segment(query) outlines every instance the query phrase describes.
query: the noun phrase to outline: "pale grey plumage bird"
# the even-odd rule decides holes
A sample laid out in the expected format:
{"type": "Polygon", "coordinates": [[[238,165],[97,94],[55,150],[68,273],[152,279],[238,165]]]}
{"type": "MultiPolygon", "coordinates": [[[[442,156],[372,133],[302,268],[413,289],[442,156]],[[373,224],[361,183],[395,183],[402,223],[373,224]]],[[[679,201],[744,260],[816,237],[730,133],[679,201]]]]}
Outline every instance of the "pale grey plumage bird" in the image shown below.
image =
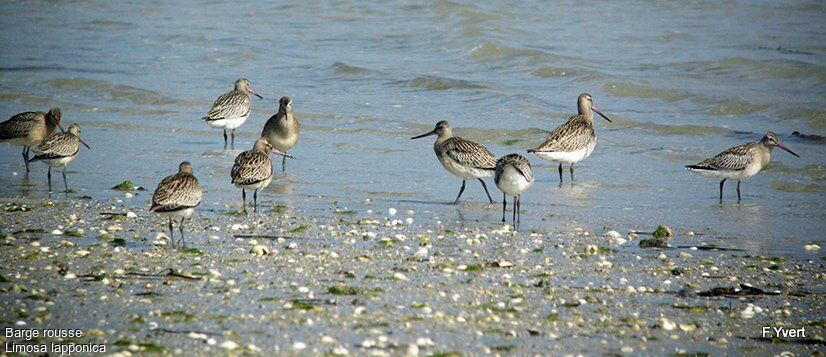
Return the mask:
{"type": "Polygon", "coordinates": [[[234,165],[231,171],[231,183],[237,187],[242,189],[242,208],[244,213],[247,213],[246,206],[246,189],[254,189],[254,212],[257,212],[257,191],[268,186],[272,180],[272,162],[269,156],[269,152],[288,157],[292,157],[274,149],[267,138],[261,137],[255,143],[252,150],[243,152],[236,157],[234,165]]]}
{"type": "Polygon", "coordinates": [[[464,180],[454,203],[457,204],[465,188],[466,179],[478,179],[482,185],[491,203],[494,203],[482,178],[493,176],[496,163],[496,158],[487,148],[475,142],[452,136],[452,130],[448,122],[443,120],[437,123],[432,131],[410,138],[416,139],[436,134],[437,139],[434,145],[434,150],[439,161],[447,171],[464,180]]]}
{"type": "Polygon", "coordinates": [[[175,244],[173,225],[173,217],[181,217],[179,228],[182,246],[185,247],[184,232],[184,226],[185,220],[191,216],[196,208],[202,201],[203,191],[197,179],[193,174],[192,166],[189,162],[185,161],[179,164],[179,169],[178,173],[166,177],[159,183],[153,195],[150,211],[157,213],[158,215],[168,217],[168,224],[171,242],[174,248],[175,244]]]}
{"type": "Polygon", "coordinates": [[[243,125],[248,118],[251,110],[251,99],[250,95],[254,95],[262,99],[264,98],[251,89],[249,81],[245,78],[239,78],[234,85],[234,90],[219,96],[215,101],[206,116],[202,118],[208,124],[213,127],[224,129],[223,135],[225,143],[224,148],[227,146],[227,129],[231,129],[231,147],[234,147],[234,135],[235,129],[243,125]]]}
{"type": "Polygon", "coordinates": [[[563,163],[570,163],[571,180],[574,180],[574,164],[587,158],[594,150],[597,138],[594,128],[594,119],[593,112],[595,112],[611,123],[611,120],[594,106],[592,96],[587,93],[582,93],[578,98],[578,114],[570,117],[567,122],[556,128],[549,134],[545,142],[533,149],[527,151],[542,159],[559,163],[560,186],[563,180],[563,163]]]}
{"type": "MultiPolygon", "coordinates": [[[[301,125],[297,119],[293,116],[292,109],[292,100],[287,96],[280,98],[278,112],[267,120],[260,136],[267,138],[276,150],[286,153],[291,148],[296,145],[299,137],[301,125]]],[[[282,171],[285,171],[285,166],[286,156],[282,158],[282,171]]]]}
{"type": "Polygon", "coordinates": [[[81,138],[81,130],[78,124],[72,122],[68,128],[68,132],[63,132],[55,133],[44,140],[34,149],[36,155],[28,161],[41,161],[48,165],[47,179],[48,181],[49,192],[52,192],[51,177],[51,167],[63,167],[62,173],[64,184],[65,192],[69,192],[66,176],[66,166],[77,157],[81,144],[91,149],[81,138]]]}
{"type": "Polygon", "coordinates": [[[530,162],[523,156],[514,153],[498,159],[495,168],[494,180],[497,186],[503,193],[503,216],[502,221],[505,222],[505,213],[507,205],[506,198],[509,195],[513,197],[513,221],[515,226],[521,219],[521,194],[527,190],[532,185],[534,181],[530,162]]]}
{"type": "Polygon", "coordinates": [[[61,109],[55,107],[51,109],[46,113],[42,112],[26,112],[15,115],[6,121],[0,123],[0,142],[8,142],[14,145],[24,146],[22,154],[27,174],[29,171],[29,155],[31,147],[38,145],[55,131],[55,128],[63,129],[60,123],[62,115],[61,109]]]}
{"type": "Polygon", "coordinates": [[[720,183],[720,204],[723,199],[723,187],[726,179],[737,179],[738,204],[741,200],[740,184],[742,180],[746,180],[759,172],[770,161],[772,149],[778,147],[799,158],[799,156],[780,142],[775,133],[768,131],[761,140],[730,148],[713,157],[702,161],[694,165],[686,165],[687,170],[708,177],[722,179],[720,183]]]}

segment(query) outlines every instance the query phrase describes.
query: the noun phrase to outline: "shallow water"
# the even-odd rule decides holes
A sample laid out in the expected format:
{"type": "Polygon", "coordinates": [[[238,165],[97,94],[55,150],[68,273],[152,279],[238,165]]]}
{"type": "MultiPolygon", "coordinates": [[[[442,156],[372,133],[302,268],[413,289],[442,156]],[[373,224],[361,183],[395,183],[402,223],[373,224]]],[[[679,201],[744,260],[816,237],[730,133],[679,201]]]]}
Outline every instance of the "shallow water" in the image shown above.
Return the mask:
{"type": "MultiPolygon", "coordinates": [[[[289,153],[297,156],[260,197],[265,204],[282,203],[326,215],[333,201],[352,210],[374,209],[414,209],[423,220],[435,216],[455,225],[496,225],[501,216],[500,205],[487,205],[478,183],[469,181],[462,206],[449,206],[461,184],[435,161],[430,138],[411,142],[409,137],[429,130],[438,120],[449,119],[456,134],[486,144],[495,154],[520,153],[544,141],[545,133],[574,113],[577,94],[587,91],[615,123],[598,122],[599,143],[593,155],[577,167],[577,183],[559,189],[554,165],[530,156],[538,182],[524,196],[522,230],[543,230],[579,226],[597,230],[648,230],[665,223],[681,232],[696,231],[757,254],[821,257],[803,250],[804,243],[823,242],[826,223],[825,142],[792,137],[792,131],[826,136],[826,111],[821,107],[826,90],[826,27],[826,5],[819,2],[666,2],[604,3],[590,9],[571,1],[550,6],[537,2],[482,4],[452,2],[364,4],[345,0],[331,4],[294,2],[242,4],[207,3],[195,8],[178,4],[75,1],[70,3],[33,2],[0,4],[0,113],[6,118],[18,112],[61,106],[66,122],[78,121],[91,148],[70,165],[69,184],[81,194],[101,199],[122,195],[108,188],[126,179],[151,189],[123,202],[127,206],[147,207],[151,190],[183,160],[191,161],[206,191],[204,211],[237,210],[241,194],[228,182],[233,156],[251,145],[267,118],[275,112],[279,96],[290,96],[304,129],[298,146],[289,153]],[[717,204],[717,182],[687,173],[683,167],[737,144],[759,139],[766,130],[774,130],[801,158],[776,150],[770,168],[743,184],[744,203],[737,206],[733,182],[727,185],[724,205],[717,204]],[[240,129],[235,151],[222,151],[221,133],[200,121],[215,97],[231,89],[233,80],[244,75],[266,99],[254,101],[252,118],[240,129]]],[[[3,143],[0,147],[0,194],[45,197],[45,166],[37,163],[26,181],[18,148],[3,143]]],[[[502,198],[489,179],[495,200],[502,198]]]]}

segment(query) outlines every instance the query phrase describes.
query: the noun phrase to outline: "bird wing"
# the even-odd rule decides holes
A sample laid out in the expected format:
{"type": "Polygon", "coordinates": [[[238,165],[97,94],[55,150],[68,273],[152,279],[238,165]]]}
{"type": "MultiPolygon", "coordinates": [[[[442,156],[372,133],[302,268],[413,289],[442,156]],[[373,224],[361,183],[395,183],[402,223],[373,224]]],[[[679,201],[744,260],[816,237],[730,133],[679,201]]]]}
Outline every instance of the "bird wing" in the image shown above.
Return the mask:
{"type": "Polygon", "coordinates": [[[35,150],[36,154],[30,161],[59,158],[73,156],[77,154],[79,150],[79,138],[71,133],[65,132],[57,132],[47,138],[37,146],[35,150]]]}
{"type": "Polygon", "coordinates": [[[581,149],[587,145],[596,136],[592,126],[586,121],[584,123],[580,121],[579,115],[570,117],[567,122],[554,129],[548,136],[545,142],[537,147],[531,150],[531,152],[569,152],[581,149]]]}
{"type": "Polygon", "coordinates": [[[231,171],[232,184],[249,185],[266,180],[272,176],[272,162],[268,155],[257,152],[251,151],[247,151],[240,154],[236,158],[234,165],[231,171]]]}
{"type": "Polygon", "coordinates": [[[212,107],[206,117],[202,118],[209,121],[231,118],[237,118],[247,116],[251,109],[251,100],[248,94],[242,91],[235,90],[222,95],[214,102],[212,107]]]}
{"type": "Polygon", "coordinates": [[[503,172],[506,165],[510,165],[514,167],[526,180],[530,182],[534,180],[530,163],[526,158],[520,155],[516,154],[511,154],[498,159],[496,165],[496,174],[494,178],[495,183],[499,181],[499,175],[503,172]]]}
{"type": "Polygon", "coordinates": [[[178,173],[165,178],[160,182],[153,195],[151,211],[160,212],[169,212],[198,206],[201,202],[203,193],[198,181],[193,175],[186,173],[178,173]]]}
{"type": "Polygon", "coordinates": [[[754,152],[756,150],[756,143],[750,143],[730,148],[711,158],[705,160],[695,165],[689,167],[711,170],[741,170],[746,168],[751,163],[754,158],[754,152]]]}
{"type": "Polygon", "coordinates": [[[27,136],[32,129],[39,124],[39,117],[45,115],[41,112],[23,112],[25,113],[20,113],[13,116],[8,120],[0,123],[0,140],[8,140],[17,138],[27,136]]]}
{"type": "Polygon", "coordinates": [[[462,165],[481,169],[494,170],[496,163],[496,158],[487,148],[477,143],[457,137],[451,137],[444,147],[445,153],[453,160],[462,165]]]}

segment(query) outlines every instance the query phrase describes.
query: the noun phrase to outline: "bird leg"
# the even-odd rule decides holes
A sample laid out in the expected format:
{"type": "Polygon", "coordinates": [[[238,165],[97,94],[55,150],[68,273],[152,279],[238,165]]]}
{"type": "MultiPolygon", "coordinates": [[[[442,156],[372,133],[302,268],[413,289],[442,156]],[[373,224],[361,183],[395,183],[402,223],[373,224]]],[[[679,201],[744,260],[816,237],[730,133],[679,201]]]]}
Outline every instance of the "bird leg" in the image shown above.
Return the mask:
{"type": "Polygon", "coordinates": [[[520,193],[517,197],[517,222],[521,222],[521,195],[520,193]]]}
{"type": "Polygon", "coordinates": [[[29,148],[28,146],[24,146],[22,154],[27,174],[30,170],[29,169],[29,148]]]}
{"type": "Polygon", "coordinates": [[[224,140],[224,149],[226,149],[228,140],[226,128],[224,128],[223,136],[224,140]]]}
{"type": "Polygon", "coordinates": [[[723,200],[723,189],[724,183],[726,180],[727,179],[723,179],[720,183],[720,197],[719,195],[720,204],[722,204],[723,200]]]}
{"type": "Polygon", "coordinates": [[[453,204],[458,204],[460,198],[465,188],[465,180],[463,180],[463,182],[459,192],[453,204]]]}
{"type": "Polygon", "coordinates": [[[492,204],[494,203],[491,197],[484,181],[480,178],[478,178],[479,181],[482,185],[486,193],[488,198],[489,198],[489,202],[492,204]]]}
{"type": "Polygon", "coordinates": [[[737,185],[738,202],[739,204],[741,200],[741,195],[740,186],[741,182],[739,179],[737,185]]]}
{"type": "Polygon", "coordinates": [[[285,152],[284,151],[285,155],[285,156],[282,156],[282,172],[285,172],[285,168],[286,156],[286,150],[285,152]]]}
{"type": "Polygon", "coordinates": [[[503,199],[502,203],[503,211],[502,222],[506,222],[505,215],[507,204],[506,199],[506,195],[507,194],[503,193],[503,199]]]}
{"type": "Polygon", "coordinates": [[[182,217],[181,220],[179,227],[179,229],[181,236],[181,247],[184,248],[186,247],[184,236],[184,222],[186,218],[187,217],[182,217]]]}
{"type": "Polygon", "coordinates": [[[254,213],[257,213],[257,193],[258,189],[255,189],[254,192],[254,213]]]}
{"type": "Polygon", "coordinates": [[[512,223],[516,223],[517,205],[517,196],[513,196],[513,210],[512,219],[512,223]]]}
{"type": "Polygon", "coordinates": [[[51,177],[51,166],[49,166],[47,173],[47,180],[48,182],[49,192],[52,192],[51,177]]]}
{"type": "Polygon", "coordinates": [[[570,166],[570,169],[571,181],[574,181],[574,166],[573,162],[570,166]]]}
{"type": "Polygon", "coordinates": [[[247,214],[246,204],[246,196],[245,189],[242,188],[242,207],[244,214],[247,214]]]}
{"type": "Polygon", "coordinates": [[[558,167],[559,177],[559,184],[561,188],[563,184],[563,170],[562,163],[560,163],[558,167]]]}
{"type": "Polygon", "coordinates": [[[231,149],[234,149],[234,137],[235,129],[231,129],[231,149]]]}
{"type": "Polygon", "coordinates": [[[173,225],[172,219],[170,216],[168,219],[168,226],[170,234],[170,238],[171,244],[173,248],[175,247],[175,243],[173,225]]]}
{"type": "Polygon", "coordinates": [[[65,192],[67,193],[69,192],[68,185],[66,179],[66,166],[64,166],[62,173],[63,178],[64,182],[64,184],[65,192]]]}

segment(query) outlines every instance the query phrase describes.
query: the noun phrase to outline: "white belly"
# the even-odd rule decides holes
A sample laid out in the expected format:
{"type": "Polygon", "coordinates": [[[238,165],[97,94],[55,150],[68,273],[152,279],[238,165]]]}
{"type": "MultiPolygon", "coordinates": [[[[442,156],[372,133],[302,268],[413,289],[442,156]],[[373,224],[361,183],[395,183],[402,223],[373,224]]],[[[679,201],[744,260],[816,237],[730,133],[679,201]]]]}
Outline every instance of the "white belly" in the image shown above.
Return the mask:
{"type": "Polygon", "coordinates": [[[219,128],[234,129],[239,127],[245,123],[249,115],[241,117],[220,119],[218,120],[207,121],[208,124],[213,127],[219,128]]]}
{"type": "Polygon", "coordinates": [[[534,152],[533,154],[544,160],[565,163],[576,163],[581,161],[588,157],[593,151],[595,147],[595,142],[593,142],[580,149],[574,151],[566,152],[559,151],[555,152],[534,152]]]}
{"type": "Polygon", "coordinates": [[[74,155],[72,156],[55,159],[51,159],[41,160],[49,166],[54,167],[60,167],[65,166],[72,161],[78,156],[74,155]]]}
{"type": "Polygon", "coordinates": [[[235,186],[239,188],[248,189],[254,189],[252,190],[265,188],[271,183],[272,179],[272,175],[271,177],[263,181],[254,184],[248,185],[244,185],[236,184],[235,186]]]}
{"type": "Polygon", "coordinates": [[[291,135],[286,137],[282,137],[277,135],[269,135],[268,138],[272,144],[274,148],[282,152],[285,152],[294,146],[295,146],[298,140],[298,134],[294,134],[296,135],[291,135]]]}
{"type": "Polygon", "coordinates": [[[702,175],[702,176],[719,179],[728,179],[745,180],[755,175],[762,169],[762,165],[756,163],[748,166],[742,170],[713,170],[691,169],[689,171],[702,175]]]}
{"type": "Polygon", "coordinates": [[[522,174],[512,166],[506,166],[499,177],[499,179],[496,183],[496,185],[504,194],[511,196],[515,196],[520,194],[527,190],[534,182],[526,180],[522,174]]]}
{"type": "Polygon", "coordinates": [[[448,157],[443,158],[439,158],[439,160],[445,169],[451,173],[463,179],[463,180],[480,178],[485,177],[489,177],[493,176],[494,172],[493,170],[484,170],[476,168],[465,166],[458,163],[454,160],[448,157]]]}
{"type": "Polygon", "coordinates": [[[184,217],[188,218],[191,217],[194,211],[194,208],[189,208],[185,209],[171,212],[156,212],[159,216],[164,217],[184,217]]]}

